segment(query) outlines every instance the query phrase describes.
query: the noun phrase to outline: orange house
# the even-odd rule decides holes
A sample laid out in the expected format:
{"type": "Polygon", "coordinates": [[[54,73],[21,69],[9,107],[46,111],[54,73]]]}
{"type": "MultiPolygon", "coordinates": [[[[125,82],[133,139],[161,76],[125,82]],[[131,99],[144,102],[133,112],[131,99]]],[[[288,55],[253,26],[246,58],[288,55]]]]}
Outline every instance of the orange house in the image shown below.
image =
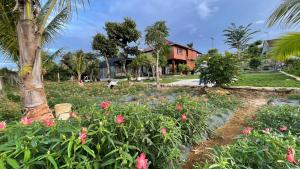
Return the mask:
{"type": "MultiPolygon", "coordinates": [[[[164,68],[163,67],[162,73],[165,74],[169,74],[170,72],[174,73],[178,72],[178,65],[181,64],[186,64],[190,69],[190,70],[194,71],[197,58],[197,57],[201,56],[201,53],[196,50],[183,45],[178,44],[170,41],[166,41],[167,45],[169,46],[171,51],[169,56],[168,59],[168,66],[164,68]]],[[[144,50],[144,53],[152,53],[152,49],[149,48],[144,50]]]]}

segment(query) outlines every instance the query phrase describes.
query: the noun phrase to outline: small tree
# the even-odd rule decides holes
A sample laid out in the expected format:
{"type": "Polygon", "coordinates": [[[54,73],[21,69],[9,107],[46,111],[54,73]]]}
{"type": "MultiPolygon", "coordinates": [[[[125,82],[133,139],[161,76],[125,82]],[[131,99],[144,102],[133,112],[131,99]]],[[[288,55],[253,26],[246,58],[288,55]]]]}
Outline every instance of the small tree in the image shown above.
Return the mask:
{"type": "Polygon", "coordinates": [[[92,47],[93,49],[98,51],[105,59],[105,60],[107,67],[107,76],[109,79],[111,78],[110,67],[108,59],[116,56],[118,52],[118,50],[116,44],[113,40],[109,39],[102,34],[97,33],[93,40],[92,47]]]}
{"type": "Polygon", "coordinates": [[[179,71],[181,74],[185,73],[185,74],[189,71],[189,67],[185,64],[179,64],[178,67],[179,71]]]}
{"type": "Polygon", "coordinates": [[[259,69],[258,68],[261,64],[261,59],[258,57],[253,57],[255,58],[251,58],[249,64],[250,68],[255,70],[259,69]]]}
{"type": "Polygon", "coordinates": [[[124,57],[123,66],[123,70],[125,73],[129,81],[129,75],[126,66],[126,59],[127,61],[129,55],[136,55],[136,57],[139,53],[138,47],[136,43],[141,36],[141,34],[137,29],[136,23],[131,19],[130,18],[126,18],[125,17],[124,22],[120,23],[114,22],[107,22],[105,25],[105,29],[107,33],[109,39],[113,41],[117,46],[121,48],[121,56],[124,57]]]}
{"type": "Polygon", "coordinates": [[[159,62],[161,53],[163,52],[166,47],[166,38],[168,37],[169,33],[168,29],[166,25],[165,21],[159,21],[155,23],[154,24],[154,25],[147,27],[145,31],[146,32],[146,36],[145,40],[147,45],[153,50],[153,54],[156,55],[156,84],[158,88],[160,87],[159,80],[159,62]]]}
{"type": "Polygon", "coordinates": [[[80,82],[81,78],[81,76],[85,71],[87,67],[87,60],[86,60],[84,52],[81,50],[74,53],[68,52],[70,53],[65,54],[63,57],[62,63],[64,67],[66,67],[74,76],[76,73],[78,82],[80,82]]]}
{"type": "Polygon", "coordinates": [[[187,46],[192,49],[193,49],[194,44],[193,43],[193,42],[189,43],[188,42],[187,46]]]}
{"type": "Polygon", "coordinates": [[[200,78],[204,78],[204,83],[215,83],[216,86],[221,86],[232,82],[233,78],[234,78],[238,75],[238,71],[239,69],[237,65],[237,61],[235,57],[230,53],[226,52],[225,56],[223,56],[215,50],[207,54],[209,59],[208,58],[207,65],[208,67],[204,69],[201,69],[201,74],[200,78]]]}

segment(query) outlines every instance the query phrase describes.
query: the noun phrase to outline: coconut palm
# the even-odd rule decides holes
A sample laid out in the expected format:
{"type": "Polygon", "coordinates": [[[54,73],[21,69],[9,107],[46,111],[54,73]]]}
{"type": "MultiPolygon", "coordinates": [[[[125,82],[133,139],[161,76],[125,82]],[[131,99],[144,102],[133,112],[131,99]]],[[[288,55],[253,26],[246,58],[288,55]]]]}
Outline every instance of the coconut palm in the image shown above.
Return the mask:
{"type": "Polygon", "coordinates": [[[268,23],[267,21],[269,27],[276,25],[274,24],[279,24],[285,26],[289,26],[298,25],[300,22],[300,12],[299,14],[300,8],[300,0],[283,0],[283,1],[279,6],[271,15],[268,19],[268,23]]]}
{"type": "Polygon", "coordinates": [[[275,42],[275,46],[272,50],[271,53],[274,57],[276,60],[283,61],[290,57],[291,56],[300,56],[300,33],[298,32],[294,32],[296,33],[288,33],[288,34],[281,37],[275,42]]]}
{"type": "Polygon", "coordinates": [[[18,62],[20,73],[21,90],[23,94],[25,108],[27,117],[32,118],[35,120],[42,120],[50,118],[53,118],[47,103],[43,82],[41,78],[42,70],[41,52],[44,43],[52,39],[57,32],[63,27],[65,22],[69,19],[72,14],[72,10],[76,7],[77,4],[84,4],[84,0],[49,0],[45,1],[39,0],[18,0],[14,1],[1,0],[0,11],[0,27],[1,31],[0,36],[0,49],[10,56],[11,56],[14,61],[18,62]],[[45,2],[43,5],[40,3],[45,2]]]}
{"type": "Polygon", "coordinates": [[[226,39],[225,42],[227,44],[232,48],[237,49],[237,53],[239,58],[241,57],[241,52],[246,48],[247,44],[252,38],[253,35],[259,31],[252,31],[252,29],[250,28],[252,24],[249,24],[246,26],[241,25],[237,27],[235,23],[231,23],[231,26],[230,26],[226,29],[223,31],[226,39]]]}

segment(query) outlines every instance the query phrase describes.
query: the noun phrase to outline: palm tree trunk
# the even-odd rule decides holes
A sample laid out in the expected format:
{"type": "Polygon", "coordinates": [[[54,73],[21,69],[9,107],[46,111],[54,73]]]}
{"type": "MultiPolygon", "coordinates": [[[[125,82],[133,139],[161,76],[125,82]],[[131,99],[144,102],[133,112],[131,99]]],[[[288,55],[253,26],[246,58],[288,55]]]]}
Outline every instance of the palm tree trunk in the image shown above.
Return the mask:
{"type": "Polygon", "coordinates": [[[107,57],[105,57],[105,59],[107,67],[107,78],[110,79],[111,79],[111,75],[109,62],[107,57]]]}
{"type": "Polygon", "coordinates": [[[24,106],[26,111],[26,116],[33,119],[35,121],[39,121],[47,119],[54,117],[49,108],[47,102],[46,95],[44,89],[44,85],[41,76],[41,49],[41,35],[34,31],[36,26],[33,21],[30,17],[25,17],[24,13],[25,4],[23,7],[19,7],[20,16],[17,26],[17,31],[19,46],[19,53],[20,75],[21,90],[23,97],[24,106]]]}
{"type": "Polygon", "coordinates": [[[79,71],[78,74],[77,78],[78,82],[81,82],[81,73],[79,71]]]}
{"type": "Polygon", "coordinates": [[[160,76],[159,71],[159,52],[161,51],[158,51],[156,55],[156,84],[157,88],[160,88],[160,86],[159,79],[160,81],[159,76],[160,76]]]}

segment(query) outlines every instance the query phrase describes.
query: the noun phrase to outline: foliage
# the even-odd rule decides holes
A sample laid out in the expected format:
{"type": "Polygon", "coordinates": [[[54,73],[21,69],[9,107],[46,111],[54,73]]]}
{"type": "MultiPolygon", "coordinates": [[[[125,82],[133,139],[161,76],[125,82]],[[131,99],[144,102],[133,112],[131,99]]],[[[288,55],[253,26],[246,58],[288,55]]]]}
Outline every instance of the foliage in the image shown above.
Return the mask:
{"type": "Polygon", "coordinates": [[[230,85],[237,86],[244,86],[263,87],[300,87],[300,82],[295,80],[296,79],[287,76],[281,73],[277,72],[268,72],[264,73],[244,73],[239,76],[238,81],[230,85]]]}
{"type": "Polygon", "coordinates": [[[178,67],[180,73],[182,74],[183,73],[187,74],[189,71],[189,67],[185,64],[179,64],[178,67]]]}
{"type": "Polygon", "coordinates": [[[259,69],[258,68],[261,64],[261,59],[258,57],[253,57],[255,58],[251,58],[249,64],[250,68],[255,70],[259,69]]]}
{"type": "Polygon", "coordinates": [[[255,41],[254,43],[248,45],[245,51],[246,54],[248,58],[253,58],[260,57],[262,53],[262,42],[261,40],[257,40],[259,41],[255,41]]]}
{"type": "Polygon", "coordinates": [[[223,56],[216,50],[212,50],[214,51],[211,51],[207,54],[209,59],[208,58],[207,65],[208,67],[204,69],[201,69],[200,72],[201,73],[200,78],[204,78],[204,83],[216,83],[216,86],[221,86],[232,82],[233,78],[235,78],[238,74],[238,63],[235,57],[233,57],[231,53],[227,53],[223,56]]]}
{"type": "Polygon", "coordinates": [[[269,16],[268,21],[268,26],[270,27],[276,25],[274,24],[279,24],[283,26],[295,26],[299,24],[300,20],[299,10],[300,1],[298,0],[284,0],[273,13],[269,16]]]}
{"type": "Polygon", "coordinates": [[[259,130],[262,129],[269,128],[272,130],[270,131],[275,131],[279,132],[280,127],[287,126],[287,130],[291,132],[293,134],[297,136],[300,136],[300,122],[299,124],[300,116],[300,107],[296,106],[295,107],[291,106],[273,106],[271,107],[266,107],[260,110],[256,113],[256,119],[254,120],[249,120],[249,124],[259,130]]]}
{"type": "Polygon", "coordinates": [[[87,61],[86,54],[81,50],[74,53],[69,52],[64,55],[62,61],[61,61],[64,67],[65,65],[66,69],[68,69],[70,73],[78,75],[77,76],[77,80],[80,81],[81,77],[82,74],[86,71],[87,67],[87,61]]]}
{"type": "Polygon", "coordinates": [[[193,49],[194,44],[193,43],[193,42],[189,43],[188,42],[187,47],[188,47],[192,49],[193,49]]]}
{"type": "Polygon", "coordinates": [[[299,51],[300,45],[299,47],[300,39],[300,33],[295,32],[293,33],[289,33],[280,37],[275,43],[275,47],[272,50],[272,55],[276,60],[283,61],[287,59],[292,56],[294,56],[298,57],[300,53],[300,49],[299,51]]]}
{"type": "Polygon", "coordinates": [[[227,44],[232,48],[234,48],[238,50],[238,55],[240,58],[240,52],[244,50],[246,48],[247,44],[252,38],[252,36],[258,32],[259,31],[252,31],[252,29],[250,28],[252,24],[249,24],[246,26],[241,25],[237,27],[235,23],[232,23],[231,26],[224,30],[224,35],[226,39],[225,42],[227,44]]]}
{"type": "Polygon", "coordinates": [[[300,60],[297,58],[291,58],[287,60],[286,61],[286,68],[285,66],[284,71],[290,74],[292,74],[296,76],[300,76],[300,60]]]}

